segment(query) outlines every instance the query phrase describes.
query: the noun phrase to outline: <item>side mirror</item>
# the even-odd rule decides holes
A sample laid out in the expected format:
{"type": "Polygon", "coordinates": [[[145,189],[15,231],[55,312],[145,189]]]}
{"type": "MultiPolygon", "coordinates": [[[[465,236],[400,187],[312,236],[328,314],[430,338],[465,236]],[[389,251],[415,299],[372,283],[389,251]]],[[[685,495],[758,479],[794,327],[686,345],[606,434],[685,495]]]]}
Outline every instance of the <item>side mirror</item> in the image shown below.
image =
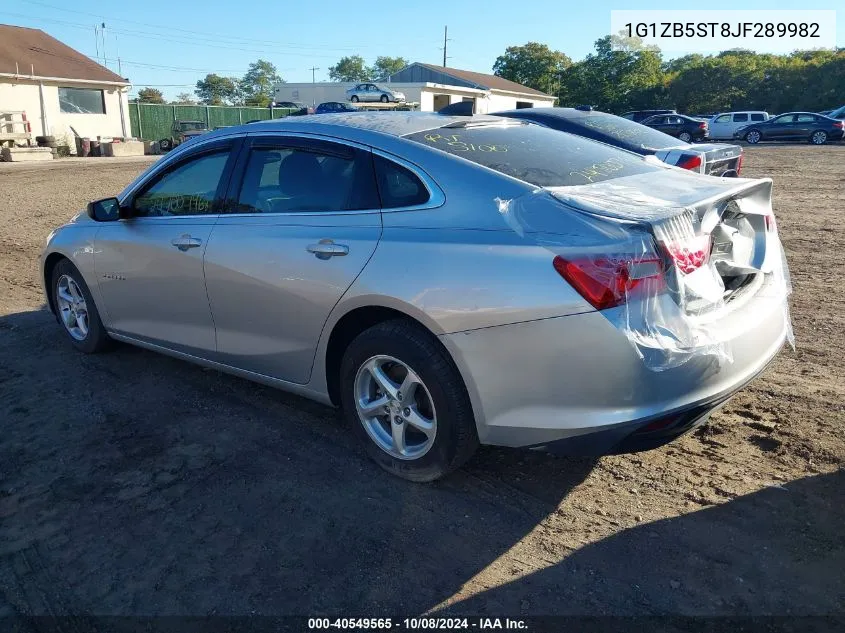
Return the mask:
{"type": "Polygon", "coordinates": [[[87,214],[94,220],[98,222],[107,222],[120,220],[121,215],[119,202],[117,198],[111,197],[89,202],[87,206],[87,214]]]}

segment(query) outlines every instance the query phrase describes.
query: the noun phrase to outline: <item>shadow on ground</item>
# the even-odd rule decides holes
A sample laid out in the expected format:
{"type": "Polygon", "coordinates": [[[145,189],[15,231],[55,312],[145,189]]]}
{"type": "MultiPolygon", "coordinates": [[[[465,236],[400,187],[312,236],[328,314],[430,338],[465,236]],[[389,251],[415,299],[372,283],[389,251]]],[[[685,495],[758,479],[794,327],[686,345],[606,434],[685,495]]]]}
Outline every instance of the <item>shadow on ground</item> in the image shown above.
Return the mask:
{"type": "MultiPolygon", "coordinates": [[[[443,603],[535,529],[594,468],[594,460],[564,460],[526,452],[487,449],[453,477],[433,485],[414,485],[386,475],[365,457],[333,409],[125,345],[106,355],[86,356],[74,352],[49,314],[42,310],[0,318],[0,615],[89,613],[101,615],[318,614],[419,614],[443,603]]],[[[477,594],[452,607],[450,611],[483,614],[828,613],[844,604],[843,477],[841,473],[795,481],[780,489],[767,489],[717,507],[623,531],[581,549],[549,568],[477,594]]]]}

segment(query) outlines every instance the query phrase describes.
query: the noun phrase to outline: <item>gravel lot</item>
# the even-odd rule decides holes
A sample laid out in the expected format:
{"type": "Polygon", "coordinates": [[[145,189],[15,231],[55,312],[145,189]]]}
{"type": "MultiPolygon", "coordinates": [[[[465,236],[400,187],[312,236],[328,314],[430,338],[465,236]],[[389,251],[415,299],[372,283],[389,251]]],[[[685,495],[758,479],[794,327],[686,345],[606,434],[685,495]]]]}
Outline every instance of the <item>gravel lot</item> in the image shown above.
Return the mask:
{"type": "Polygon", "coordinates": [[[415,485],[388,476],[366,458],[333,410],[277,391],[128,346],[98,357],[75,353],[43,305],[36,260],[48,233],[91,199],[116,193],[149,163],[150,159],[86,159],[57,161],[47,165],[0,164],[0,614],[256,614],[411,615],[429,612],[503,615],[554,614],[845,614],[845,439],[845,300],[839,287],[845,267],[845,144],[834,145],[748,148],[745,174],[775,179],[775,207],[795,286],[792,302],[797,350],[784,350],[769,371],[731,401],[706,427],[661,449],[637,455],[575,460],[511,450],[484,449],[456,475],[432,485],[415,485]]]}

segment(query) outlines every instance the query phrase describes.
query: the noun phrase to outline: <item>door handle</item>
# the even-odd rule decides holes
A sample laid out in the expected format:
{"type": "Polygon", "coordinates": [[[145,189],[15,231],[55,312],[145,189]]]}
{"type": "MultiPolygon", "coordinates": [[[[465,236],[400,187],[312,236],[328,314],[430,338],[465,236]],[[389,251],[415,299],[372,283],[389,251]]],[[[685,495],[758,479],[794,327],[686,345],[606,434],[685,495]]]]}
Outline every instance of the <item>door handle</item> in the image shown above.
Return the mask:
{"type": "Polygon", "coordinates": [[[319,259],[325,260],[335,256],[344,256],[348,254],[350,248],[346,245],[340,244],[336,244],[330,239],[321,239],[318,243],[308,245],[306,250],[314,255],[319,259]]]}
{"type": "Polygon", "coordinates": [[[171,239],[171,244],[175,247],[184,252],[189,249],[199,247],[202,243],[201,239],[192,237],[188,234],[185,234],[177,238],[171,239]]]}

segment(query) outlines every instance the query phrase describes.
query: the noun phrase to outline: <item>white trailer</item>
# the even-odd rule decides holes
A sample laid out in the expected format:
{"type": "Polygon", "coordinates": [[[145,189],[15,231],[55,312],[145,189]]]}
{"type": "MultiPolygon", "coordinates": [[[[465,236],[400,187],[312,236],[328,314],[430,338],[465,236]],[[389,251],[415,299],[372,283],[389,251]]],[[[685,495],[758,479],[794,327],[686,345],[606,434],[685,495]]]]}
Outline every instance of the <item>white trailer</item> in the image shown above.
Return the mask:
{"type": "Polygon", "coordinates": [[[318,83],[284,83],[276,84],[274,91],[274,103],[291,102],[300,103],[306,106],[315,106],[321,103],[333,101],[338,102],[347,102],[346,90],[358,84],[350,82],[322,82],[318,83]]]}

